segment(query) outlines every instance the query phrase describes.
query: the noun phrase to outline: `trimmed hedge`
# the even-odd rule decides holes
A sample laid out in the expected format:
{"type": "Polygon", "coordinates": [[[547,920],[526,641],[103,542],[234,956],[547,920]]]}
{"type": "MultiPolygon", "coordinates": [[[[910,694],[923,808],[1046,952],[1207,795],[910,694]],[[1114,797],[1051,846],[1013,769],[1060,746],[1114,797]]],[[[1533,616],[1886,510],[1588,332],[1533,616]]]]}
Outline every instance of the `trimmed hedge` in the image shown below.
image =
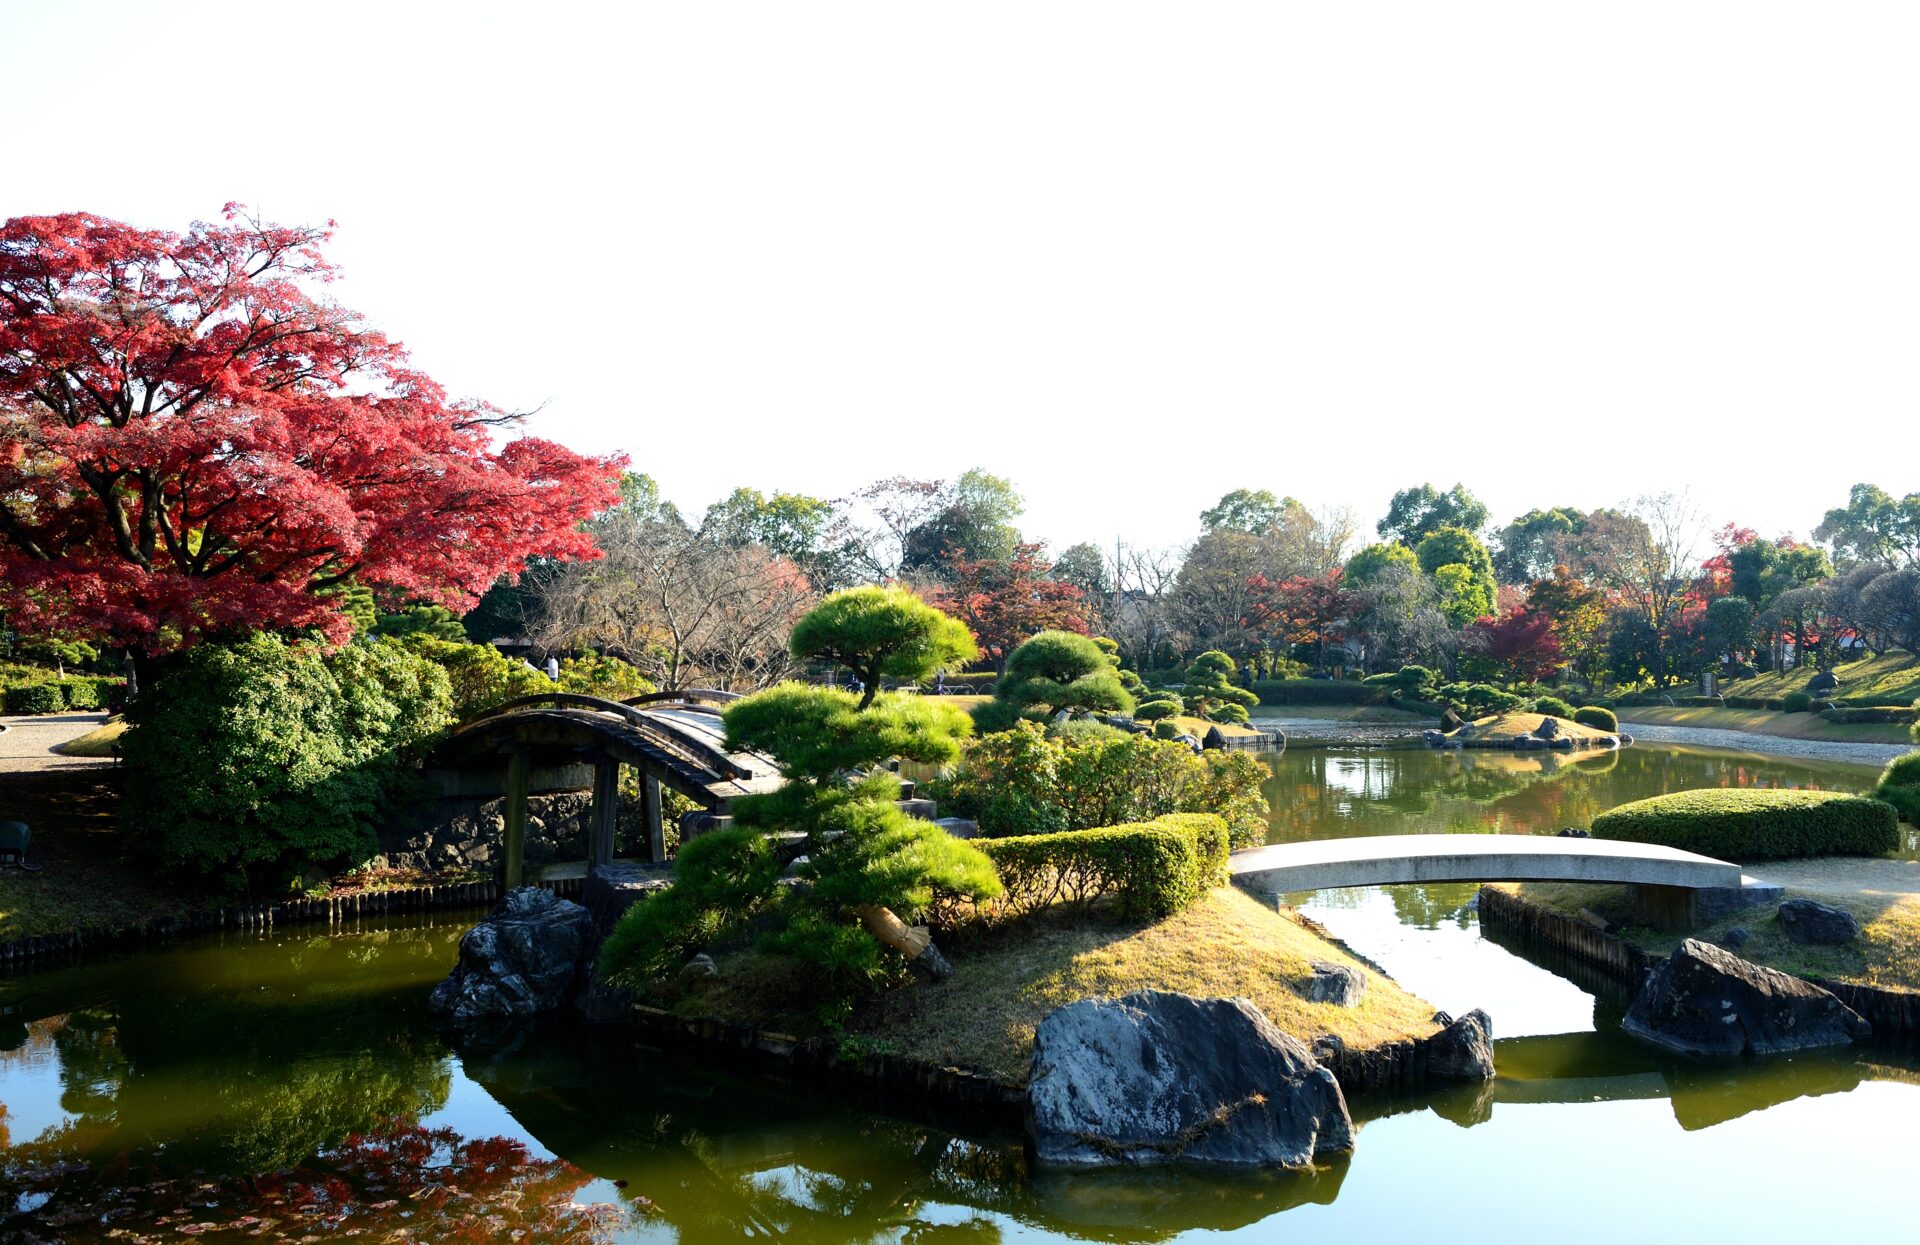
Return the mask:
{"type": "Polygon", "coordinates": [[[1920,750],[1895,759],[1887,765],[1872,796],[1893,805],[1904,820],[1920,825],[1920,750]]]}
{"type": "Polygon", "coordinates": [[[1884,855],[1898,847],[1899,833],[1895,808],[1881,800],[1833,792],[1796,790],[1710,789],[1674,793],[1626,804],[1593,819],[1591,830],[1596,837],[1657,844],[1736,861],[1783,859],[1825,855],[1884,855]]]}
{"type": "Polygon", "coordinates": [[[1571,715],[1576,723],[1611,733],[1617,733],[1619,729],[1617,717],[1613,711],[1602,707],[1588,705],[1579,708],[1571,715]]]}
{"type": "Polygon", "coordinates": [[[1182,712],[1181,704],[1172,700],[1160,700],[1156,699],[1143,702],[1136,706],[1133,715],[1138,721],[1154,721],[1175,716],[1182,712]]]}
{"type": "Polygon", "coordinates": [[[1320,704],[1360,705],[1385,705],[1391,702],[1391,688],[1348,681],[1305,679],[1257,680],[1250,686],[1262,705],[1297,705],[1320,704]]]}
{"type": "Polygon", "coordinates": [[[39,715],[60,713],[67,705],[59,685],[51,683],[40,683],[11,687],[5,691],[4,706],[6,713],[17,715],[39,715]]]}
{"type": "Polygon", "coordinates": [[[1540,697],[1533,702],[1532,712],[1567,719],[1574,719],[1575,708],[1563,699],[1549,695],[1540,697]]]}
{"type": "Polygon", "coordinates": [[[1803,691],[1790,692],[1781,699],[1781,711],[1788,713],[1803,713],[1811,711],[1813,703],[1813,699],[1811,695],[1803,691]]]}
{"type": "Polygon", "coordinates": [[[1825,710],[1821,715],[1824,720],[1840,724],[1884,723],[1905,724],[1914,723],[1920,716],[1913,708],[1848,708],[1836,707],[1825,710]]]}
{"type": "Polygon", "coordinates": [[[1115,901],[1122,916],[1155,919],[1183,910],[1208,889],[1225,881],[1227,870],[1227,828],[1224,819],[1210,814],[1173,814],[1150,823],[1136,823],[1086,830],[973,841],[993,861],[1006,891],[1004,904],[1013,914],[1024,915],[1059,903],[1087,907],[1106,898],[1115,901]]]}

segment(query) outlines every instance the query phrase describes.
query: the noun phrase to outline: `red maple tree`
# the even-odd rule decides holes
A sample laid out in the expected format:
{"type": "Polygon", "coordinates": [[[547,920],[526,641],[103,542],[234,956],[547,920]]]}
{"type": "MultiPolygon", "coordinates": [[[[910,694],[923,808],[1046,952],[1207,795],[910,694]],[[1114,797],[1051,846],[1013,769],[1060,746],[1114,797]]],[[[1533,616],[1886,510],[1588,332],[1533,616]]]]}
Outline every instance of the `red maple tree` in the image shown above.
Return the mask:
{"type": "Polygon", "coordinates": [[[142,229],[87,213],[15,218],[0,226],[0,604],[20,627],[114,642],[144,656],[246,628],[318,627],[337,641],[348,627],[329,591],[352,580],[395,598],[432,600],[463,611],[495,580],[537,554],[571,560],[596,555],[578,522],[615,501],[619,460],[589,458],[535,437],[496,438],[519,419],[493,405],[451,401],[434,379],[411,367],[405,349],[318,292],[336,271],[320,252],[331,229],[270,225],[229,204],[220,224],[197,223],[185,233],[142,229]]]}
{"type": "Polygon", "coordinates": [[[1010,559],[967,560],[962,550],[951,564],[951,580],[924,593],[929,603],[964,622],[974,635],[983,656],[993,661],[997,672],[1004,672],[1006,658],[1016,646],[1043,630],[1054,629],[1086,634],[1086,596],[1078,586],[1048,577],[1051,567],[1039,544],[1017,544],[1010,559]]]}
{"type": "Polygon", "coordinates": [[[1563,649],[1555,633],[1553,618],[1543,612],[1518,607],[1498,617],[1487,616],[1479,619],[1468,628],[1468,640],[1484,658],[1516,682],[1533,682],[1549,678],[1564,661],[1563,649]]]}
{"type": "Polygon", "coordinates": [[[1321,576],[1298,576],[1276,581],[1258,573],[1247,580],[1252,595],[1247,626],[1266,643],[1277,645],[1284,653],[1299,645],[1314,648],[1316,664],[1325,665],[1327,645],[1345,642],[1349,621],[1364,603],[1359,595],[1342,588],[1342,571],[1336,568],[1321,576]]]}

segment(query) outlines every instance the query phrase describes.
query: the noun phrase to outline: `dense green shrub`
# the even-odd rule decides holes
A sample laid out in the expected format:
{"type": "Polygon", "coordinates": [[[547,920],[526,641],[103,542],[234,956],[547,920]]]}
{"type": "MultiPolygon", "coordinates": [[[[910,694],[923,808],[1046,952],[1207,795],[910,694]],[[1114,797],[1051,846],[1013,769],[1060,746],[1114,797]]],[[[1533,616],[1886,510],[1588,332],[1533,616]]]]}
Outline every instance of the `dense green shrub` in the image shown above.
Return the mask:
{"type": "Polygon", "coordinates": [[[1552,716],[1570,720],[1574,718],[1575,708],[1566,701],[1555,696],[1543,696],[1536,699],[1531,706],[1533,712],[1544,715],[1552,716]]]}
{"type": "Polygon", "coordinates": [[[1252,690],[1262,705],[1298,705],[1331,704],[1347,705],[1388,704],[1392,698],[1392,688],[1344,681],[1308,679],[1287,679],[1283,680],[1256,680],[1252,685],[1252,690]]]}
{"type": "Polygon", "coordinates": [[[1033,709],[1049,716],[1065,708],[1124,713],[1133,710],[1134,700],[1123,685],[1116,658],[1087,636],[1056,630],[1044,630],[1017,646],[1008,657],[1005,674],[995,689],[995,698],[1026,710],[1033,709]]]}
{"type": "Polygon", "coordinates": [[[1598,837],[1659,844],[1737,861],[1784,859],[1824,855],[1884,855],[1899,845],[1895,809],[1879,800],[1830,792],[1796,790],[1711,789],[1674,793],[1627,804],[1594,818],[1591,831],[1598,837]]]}
{"type": "Polygon", "coordinates": [[[1139,704],[1135,709],[1133,715],[1136,719],[1144,721],[1154,721],[1179,715],[1182,711],[1182,706],[1178,701],[1171,699],[1149,699],[1139,704]]]}
{"type": "Polygon", "coordinates": [[[1237,704],[1219,705],[1213,709],[1210,716],[1213,721],[1222,723],[1239,724],[1245,724],[1250,721],[1250,713],[1245,706],[1237,704]]]}
{"type": "Polygon", "coordinates": [[[1811,710],[1813,702],[1812,696],[1804,691],[1794,691],[1787,694],[1781,698],[1781,710],[1786,713],[1805,713],[1811,710]]]}
{"type": "Polygon", "coordinates": [[[1066,832],[978,841],[1000,874],[1007,909],[1018,916],[1060,903],[1086,908],[1103,900],[1112,900],[1122,915],[1133,918],[1161,918],[1187,907],[1203,892],[1203,870],[1197,837],[1189,830],[1158,823],[1140,823],[1066,832]]]}
{"type": "Polygon", "coordinates": [[[376,848],[375,828],[397,794],[409,759],[447,722],[450,694],[445,672],[390,640],[353,644],[330,658],[316,648],[259,635],[235,643],[202,645],[177,658],[133,706],[123,748],[128,780],[121,825],[167,864],[257,885],[306,869],[363,862],[376,848]]]}
{"type": "Polygon", "coordinates": [[[556,690],[555,683],[523,661],[507,658],[491,645],[449,642],[422,633],[407,637],[404,643],[411,650],[442,667],[450,680],[453,719],[462,722],[508,701],[556,690]]]}
{"type": "Polygon", "coordinates": [[[1856,724],[1879,723],[1908,724],[1916,721],[1916,711],[1911,708],[1851,708],[1833,707],[1824,711],[1821,716],[1824,720],[1838,724],[1856,724]]]}
{"type": "Polygon", "coordinates": [[[1830,701],[1833,706],[1843,708],[1911,708],[1916,707],[1911,698],[1901,694],[1881,694],[1875,695],[1844,697],[1835,697],[1830,701]]]}
{"type": "Polygon", "coordinates": [[[1179,740],[1183,732],[1179,724],[1168,720],[1162,720],[1155,723],[1153,731],[1153,736],[1156,740],[1169,741],[1179,740]]]}
{"type": "Polygon", "coordinates": [[[1033,724],[1022,723],[1011,730],[972,741],[952,773],[927,784],[928,794],[952,815],[973,818],[989,836],[1078,830],[1150,820],[1174,812],[1216,813],[1227,820],[1235,846],[1258,841],[1265,835],[1268,807],[1260,786],[1270,774],[1254,753],[1216,750],[1197,755],[1185,744],[1133,735],[1085,740],[1051,738],[1033,724]]]}
{"type": "Polygon", "coordinates": [[[40,715],[61,713],[66,707],[61,688],[54,682],[18,685],[8,688],[5,693],[4,708],[7,713],[17,715],[40,715]]]}
{"type": "Polygon", "coordinates": [[[675,886],[630,908],[608,936],[598,960],[602,974],[618,984],[639,987],[676,969],[690,954],[726,936],[773,901],[782,866],[767,837],[747,829],[730,829],[706,834],[687,843],[676,858],[675,886]]]}
{"type": "Polygon", "coordinates": [[[102,689],[98,683],[89,679],[72,679],[63,686],[62,691],[66,706],[69,710],[88,711],[100,708],[103,704],[102,689]]]}
{"type": "Polygon", "coordinates": [[[1436,701],[1451,708],[1470,720],[1519,708],[1523,702],[1522,698],[1485,683],[1471,683],[1457,682],[1447,684],[1437,689],[1434,694],[1436,701]]]}
{"type": "Polygon", "coordinates": [[[1079,718],[1049,725],[1046,729],[1050,736],[1072,742],[1082,742],[1099,739],[1110,739],[1122,737],[1128,733],[1106,723],[1090,718],[1079,718]]]}
{"type": "Polygon", "coordinates": [[[1246,721],[1247,711],[1259,703],[1256,693],[1234,685],[1232,681],[1236,671],[1236,665],[1230,656],[1217,650],[1209,650],[1196,657],[1187,672],[1183,692],[1185,708],[1192,714],[1218,721],[1246,721]],[[1231,711],[1236,709],[1240,711],[1236,716],[1231,711]]]}
{"type": "Polygon", "coordinates": [[[567,692],[618,700],[652,693],[658,690],[656,685],[631,664],[618,658],[589,652],[581,656],[561,660],[557,688],[567,692]]]}
{"type": "Polygon", "coordinates": [[[1920,824],[1920,750],[1895,759],[1885,767],[1873,796],[1894,806],[1904,820],[1920,824]]]}
{"type": "Polygon", "coordinates": [[[1596,706],[1583,706],[1574,711],[1573,720],[1577,723],[1611,733],[1618,733],[1619,726],[1616,714],[1611,710],[1596,706]]]}
{"type": "Polygon", "coordinates": [[[1202,886],[1208,888],[1226,885],[1229,881],[1230,854],[1234,846],[1226,820],[1217,814],[1205,813],[1172,813],[1155,819],[1155,824],[1172,827],[1194,836],[1202,886]]]}

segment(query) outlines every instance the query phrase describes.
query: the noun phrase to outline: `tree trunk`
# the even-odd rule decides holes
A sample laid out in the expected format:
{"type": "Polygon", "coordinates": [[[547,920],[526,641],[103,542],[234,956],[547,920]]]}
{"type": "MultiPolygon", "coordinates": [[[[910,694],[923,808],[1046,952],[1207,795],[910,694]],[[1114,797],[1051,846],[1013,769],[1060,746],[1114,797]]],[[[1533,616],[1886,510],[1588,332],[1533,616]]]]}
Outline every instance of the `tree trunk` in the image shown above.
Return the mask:
{"type": "Polygon", "coordinates": [[[887,907],[877,906],[864,906],[857,910],[866,929],[881,943],[900,952],[915,971],[933,979],[943,979],[951,974],[953,968],[933,944],[929,930],[925,926],[909,927],[887,907]]]}

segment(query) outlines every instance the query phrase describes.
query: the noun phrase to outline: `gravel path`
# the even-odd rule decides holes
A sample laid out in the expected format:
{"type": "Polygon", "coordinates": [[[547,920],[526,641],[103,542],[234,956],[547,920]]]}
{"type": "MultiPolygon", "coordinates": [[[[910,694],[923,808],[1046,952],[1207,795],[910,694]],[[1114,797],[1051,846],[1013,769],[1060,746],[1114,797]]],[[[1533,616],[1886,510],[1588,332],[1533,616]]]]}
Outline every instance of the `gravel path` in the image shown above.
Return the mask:
{"type": "Polygon", "coordinates": [[[1629,722],[1622,722],[1623,729],[1637,741],[1727,749],[1766,755],[1828,761],[1877,767],[1914,749],[1904,745],[1806,740],[1722,729],[1629,722]]]}
{"type": "Polygon", "coordinates": [[[1752,873],[1766,881],[1796,889],[1842,896],[1878,896],[1887,897],[1920,895],[1920,860],[1846,857],[1825,857],[1809,859],[1757,863],[1751,866],[1752,873]]]}
{"type": "Polygon", "coordinates": [[[107,714],[75,714],[0,718],[0,722],[6,729],[0,732],[0,774],[42,772],[65,769],[84,769],[113,765],[111,758],[86,758],[61,756],[52,752],[52,748],[88,733],[106,722],[107,714]]]}

